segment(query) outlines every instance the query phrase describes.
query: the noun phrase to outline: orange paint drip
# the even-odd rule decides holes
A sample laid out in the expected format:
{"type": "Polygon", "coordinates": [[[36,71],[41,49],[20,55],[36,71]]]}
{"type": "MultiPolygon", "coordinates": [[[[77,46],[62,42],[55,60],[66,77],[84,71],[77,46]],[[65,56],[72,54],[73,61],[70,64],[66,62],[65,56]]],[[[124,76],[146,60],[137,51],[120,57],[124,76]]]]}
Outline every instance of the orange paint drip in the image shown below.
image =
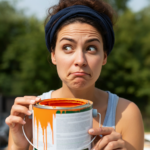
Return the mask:
{"type": "MultiPolygon", "coordinates": [[[[52,134],[52,144],[54,144],[54,138],[53,123],[53,116],[55,119],[57,110],[42,109],[34,107],[34,125],[36,120],[37,130],[37,139],[39,139],[39,133],[38,135],[39,129],[39,122],[41,125],[43,137],[44,150],[47,150],[47,128],[49,123],[51,128],[52,134]]],[[[37,144],[38,146],[38,143],[37,144]]]]}

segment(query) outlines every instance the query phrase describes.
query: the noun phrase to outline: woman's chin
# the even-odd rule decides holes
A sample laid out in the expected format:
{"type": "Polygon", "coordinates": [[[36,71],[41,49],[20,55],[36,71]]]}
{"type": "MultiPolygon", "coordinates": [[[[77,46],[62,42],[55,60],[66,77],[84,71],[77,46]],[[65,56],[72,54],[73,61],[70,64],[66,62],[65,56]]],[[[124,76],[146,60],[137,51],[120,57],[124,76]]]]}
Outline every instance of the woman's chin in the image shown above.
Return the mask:
{"type": "Polygon", "coordinates": [[[76,78],[72,80],[63,80],[65,81],[62,80],[64,84],[68,87],[70,88],[68,89],[77,90],[82,90],[88,88],[90,85],[91,81],[87,79],[83,78],[76,78]]]}
{"type": "Polygon", "coordinates": [[[70,88],[76,90],[81,90],[82,88],[82,90],[88,87],[88,86],[87,82],[74,82],[70,85],[69,86],[70,88]]]}

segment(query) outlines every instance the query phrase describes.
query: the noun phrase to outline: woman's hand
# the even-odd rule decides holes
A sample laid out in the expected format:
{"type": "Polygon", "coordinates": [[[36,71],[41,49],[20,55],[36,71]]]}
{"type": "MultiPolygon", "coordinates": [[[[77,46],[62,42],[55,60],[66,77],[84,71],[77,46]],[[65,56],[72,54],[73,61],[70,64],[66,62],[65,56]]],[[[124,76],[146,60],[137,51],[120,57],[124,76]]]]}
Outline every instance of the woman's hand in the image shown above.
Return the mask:
{"type": "Polygon", "coordinates": [[[9,138],[11,142],[12,143],[7,143],[10,145],[7,147],[12,147],[9,149],[16,149],[14,150],[21,149],[28,149],[29,145],[29,144],[25,138],[22,131],[22,125],[25,125],[25,131],[28,138],[31,139],[32,137],[32,119],[29,119],[28,116],[32,114],[31,113],[29,109],[29,106],[34,104],[39,101],[40,101],[40,98],[33,96],[23,96],[25,97],[20,97],[16,98],[14,104],[11,109],[10,116],[7,117],[5,121],[8,126],[10,127],[10,131],[11,135],[9,138]],[[25,115],[27,115],[26,119],[26,123],[23,119],[25,115]]]}
{"type": "Polygon", "coordinates": [[[116,132],[114,129],[115,128],[107,127],[100,127],[102,128],[91,129],[89,130],[89,134],[93,135],[97,135],[97,138],[95,138],[99,140],[98,141],[94,147],[93,150],[127,150],[125,146],[125,142],[126,141],[122,140],[122,138],[121,134],[116,132]],[[104,135],[102,137],[98,136],[100,135],[104,135]]]}

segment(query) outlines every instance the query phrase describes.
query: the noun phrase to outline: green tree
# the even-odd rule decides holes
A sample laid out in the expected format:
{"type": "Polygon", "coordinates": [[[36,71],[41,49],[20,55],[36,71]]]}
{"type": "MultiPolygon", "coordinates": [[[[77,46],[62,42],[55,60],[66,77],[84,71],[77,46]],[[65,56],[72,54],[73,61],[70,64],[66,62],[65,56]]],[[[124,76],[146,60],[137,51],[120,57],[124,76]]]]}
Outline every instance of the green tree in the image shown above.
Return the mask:
{"type": "Polygon", "coordinates": [[[131,0],[104,0],[107,2],[115,9],[118,13],[123,12],[127,9],[127,3],[131,0]]]}

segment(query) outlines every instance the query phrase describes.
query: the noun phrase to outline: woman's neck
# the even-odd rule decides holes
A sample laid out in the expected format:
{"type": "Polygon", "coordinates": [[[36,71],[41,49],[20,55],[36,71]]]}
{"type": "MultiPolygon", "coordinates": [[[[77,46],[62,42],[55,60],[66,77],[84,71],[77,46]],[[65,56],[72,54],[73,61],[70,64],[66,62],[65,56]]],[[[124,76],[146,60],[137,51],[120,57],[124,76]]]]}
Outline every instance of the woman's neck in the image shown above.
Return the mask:
{"type": "Polygon", "coordinates": [[[91,101],[94,97],[95,88],[94,87],[85,89],[80,90],[82,89],[71,89],[64,87],[61,88],[62,93],[65,97],[69,97],[67,96],[74,98],[89,99],[91,99],[91,101]]]}
{"type": "Polygon", "coordinates": [[[64,85],[59,89],[57,90],[55,94],[57,93],[57,97],[56,95],[52,95],[55,97],[68,98],[74,98],[87,99],[93,101],[97,98],[97,93],[98,95],[97,88],[96,89],[94,84],[93,86],[87,88],[81,89],[70,89],[68,86],[64,85]]]}

